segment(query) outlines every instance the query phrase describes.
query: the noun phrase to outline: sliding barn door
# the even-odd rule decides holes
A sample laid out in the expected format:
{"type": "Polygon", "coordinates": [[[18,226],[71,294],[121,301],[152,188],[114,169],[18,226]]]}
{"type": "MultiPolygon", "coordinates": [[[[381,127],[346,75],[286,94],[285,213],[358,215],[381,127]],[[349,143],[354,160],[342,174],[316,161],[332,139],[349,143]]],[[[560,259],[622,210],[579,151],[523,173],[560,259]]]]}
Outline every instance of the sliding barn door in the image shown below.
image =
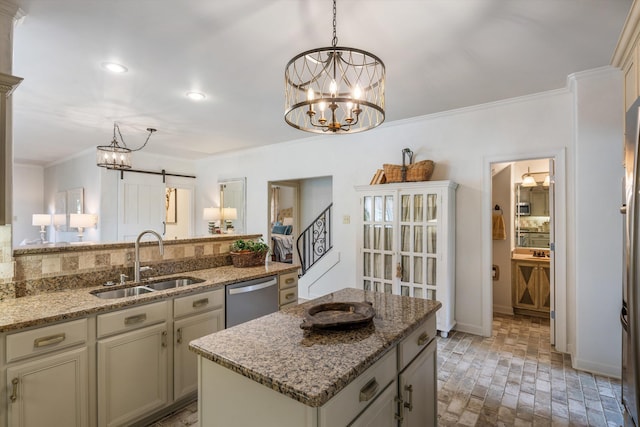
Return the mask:
{"type": "Polygon", "coordinates": [[[118,208],[118,241],[133,241],[141,231],[151,229],[164,236],[165,230],[166,209],[165,204],[166,186],[158,176],[133,173],[125,173],[124,179],[119,181],[118,208]]]}

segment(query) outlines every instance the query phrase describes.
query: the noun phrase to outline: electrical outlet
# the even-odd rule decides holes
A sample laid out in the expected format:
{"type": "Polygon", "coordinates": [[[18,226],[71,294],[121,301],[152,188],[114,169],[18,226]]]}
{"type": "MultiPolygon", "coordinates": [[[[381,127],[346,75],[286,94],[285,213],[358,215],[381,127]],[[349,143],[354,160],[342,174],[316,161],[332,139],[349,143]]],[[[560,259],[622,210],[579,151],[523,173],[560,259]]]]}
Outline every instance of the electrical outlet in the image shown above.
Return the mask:
{"type": "Polygon", "coordinates": [[[133,254],[131,252],[127,252],[126,255],[126,260],[127,262],[131,262],[133,257],[133,254]]]}
{"type": "Polygon", "coordinates": [[[350,216],[348,215],[344,215],[343,218],[343,224],[350,224],[350,216]]]}

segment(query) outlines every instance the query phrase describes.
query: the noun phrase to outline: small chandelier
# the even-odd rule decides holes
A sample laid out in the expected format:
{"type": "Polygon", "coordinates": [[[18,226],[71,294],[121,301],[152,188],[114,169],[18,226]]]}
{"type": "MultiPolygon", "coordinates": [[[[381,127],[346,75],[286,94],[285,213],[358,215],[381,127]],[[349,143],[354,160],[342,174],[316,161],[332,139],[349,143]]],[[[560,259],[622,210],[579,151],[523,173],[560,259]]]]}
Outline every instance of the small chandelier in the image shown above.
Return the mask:
{"type": "Polygon", "coordinates": [[[342,131],[353,133],[371,129],[381,124],[385,117],[384,103],[385,65],[377,56],[363,50],[345,47],[337,47],[336,22],[336,0],[333,0],[333,33],[332,46],[310,50],[299,54],[289,61],[285,69],[285,120],[289,125],[304,131],[317,133],[342,131]]]}
{"type": "Polygon", "coordinates": [[[146,128],[149,133],[143,145],[136,149],[131,149],[127,147],[119,128],[118,124],[114,121],[113,139],[110,145],[97,146],[96,161],[97,166],[109,169],[119,169],[123,170],[131,168],[131,153],[134,151],[138,151],[145,147],[150,137],[157,130],[152,128],[146,128]],[[119,144],[116,135],[116,130],[118,134],[122,145],[119,144]]]}

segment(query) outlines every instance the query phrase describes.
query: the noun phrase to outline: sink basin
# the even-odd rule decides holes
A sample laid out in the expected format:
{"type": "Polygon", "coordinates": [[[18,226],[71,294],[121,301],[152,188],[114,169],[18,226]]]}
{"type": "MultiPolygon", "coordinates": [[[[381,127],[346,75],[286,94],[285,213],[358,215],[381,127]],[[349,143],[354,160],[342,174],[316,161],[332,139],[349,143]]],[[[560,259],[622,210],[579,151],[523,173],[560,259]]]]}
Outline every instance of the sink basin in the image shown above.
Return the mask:
{"type": "Polygon", "coordinates": [[[111,299],[127,297],[136,296],[148,293],[153,291],[153,289],[150,289],[145,286],[135,286],[135,287],[120,289],[101,291],[96,291],[90,292],[94,295],[100,298],[107,299],[111,299]]]}
{"type": "Polygon", "coordinates": [[[120,289],[92,291],[91,293],[99,298],[108,299],[112,299],[136,296],[151,292],[177,288],[203,282],[205,280],[187,277],[179,277],[177,278],[167,279],[133,287],[120,289]]]}
{"type": "Polygon", "coordinates": [[[193,284],[205,282],[203,281],[205,280],[186,277],[180,277],[146,284],[145,286],[154,290],[163,290],[186,286],[193,284]]]}

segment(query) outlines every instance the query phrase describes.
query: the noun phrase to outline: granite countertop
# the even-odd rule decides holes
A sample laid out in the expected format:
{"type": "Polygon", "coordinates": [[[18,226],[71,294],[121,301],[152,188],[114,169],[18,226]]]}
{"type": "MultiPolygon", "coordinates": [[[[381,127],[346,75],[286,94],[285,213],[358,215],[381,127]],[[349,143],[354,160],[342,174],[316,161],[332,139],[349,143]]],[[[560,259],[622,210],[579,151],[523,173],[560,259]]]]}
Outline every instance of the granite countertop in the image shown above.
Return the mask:
{"type": "Polygon", "coordinates": [[[324,404],[425,321],[441,307],[441,302],[366,291],[349,288],[328,295],[195,340],[190,343],[190,349],[203,357],[221,365],[311,407],[318,407],[324,404]],[[300,328],[306,309],[316,304],[328,302],[363,302],[372,302],[376,313],[373,324],[360,329],[345,331],[305,331],[300,328]]]}
{"type": "MultiPolygon", "coordinates": [[[[192,277],[205,280],[204,282],[190,285],[184,287],[152,292],[136,296],[113,299],[102,299],[89,292],[97,290],[109,290],[138,285],[130,281],[124,286],[95,286],[77,289],[55,291],[37,295],[4,300],[0,302],[0,332],[11,331],[34,326],[41,326],[58,321],[79,318],[92,314],[128,307],[140,304],[158,301],[178,295],[220,288],[227,284],[282,273],[298,270],[299,266],[290,264],[272,263],[268,267],[263,266],[243,268],[228,266],[185,272],[165,276],[161,278],[180,277],[192,277]]],[[[160,275],[149,280],[159,279],[160,275]]]]}

